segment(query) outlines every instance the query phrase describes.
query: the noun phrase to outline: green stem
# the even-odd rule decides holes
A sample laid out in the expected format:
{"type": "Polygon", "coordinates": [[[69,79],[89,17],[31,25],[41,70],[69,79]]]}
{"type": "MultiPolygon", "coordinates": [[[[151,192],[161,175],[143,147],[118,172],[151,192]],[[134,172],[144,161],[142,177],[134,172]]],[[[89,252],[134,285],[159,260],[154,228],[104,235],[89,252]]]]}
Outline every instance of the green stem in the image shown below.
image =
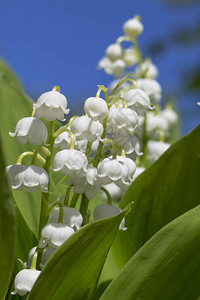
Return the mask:
{"type": "Polygon", "coordinates": [[[70,192],[73,186],[72,183],[71,185],[67,187],[65,195],[64,206],[67,207],[69,206],[69,200],[70,192]]]}
{"type": "MultiPolygon", "coordinates": [[[[48,215],[49,197],[50,186],[50,182],[49,180],[48,189],[48,193],[42,193],[41,202],[41,210],[40,217],[39,230],[39,234],[38,235],[40,240],[41,231],[42,229],[46,224],[48,220],[48,215]]],[[[49,145],[49,150],[51,154],[51,155],[46,158],[46,164],[44,165],[44,169],[45,169],[48,175],[49,175],[50,169],[51,160],[53,147],[55,138],[54,135],[54,121],[50,121],[50,126],[49,145]]]]}
{"type": "Polygon", "coordinates": [[[64,210],[62,205],[60,205],[60,209],[59,214],[58,223],[62,223],[63,219],[64,210]]]}
{"type": "Polygon", "coordinates": [[[37,248],[36,251],[34,253],[32,260],[30,269],[32,270],[36,270],[37,261],[38,255],[37,248]]]}
{"type": "Polygon", "coordinates": [[[74,194],[71,201],[70,206],[71,207],[75,208],[77,201],[80,195],[81,194],[74,194]]]}
{"type": "Polygon", "coordinates": [[[146,122],[147,118],[145,114],[144,119],[143,130],[142,145],[143,149],[142,150],[143,153],[142,160],[143,165],[146,169],[147,165],[147,161],[146,159],[147,151],[147,144],[148,140],[146,132],[146,126],[147,120],[146,122]]]}
{"type": "Polygon", "coordinates": [[[87,158],[89,158],[90,150],[91,152],[92,143],[88,141],[87,146],[87,148],[85,154],[87,158]]]}
{"type": "Polygon", "coordinates": [[[127,104],[126,100],[122,97],[118,97],[114,99],[109,102],[108,106],[110,107],[114,104],[118,103],[118,101],[121,101],[123,105],[123,108],[127,108],[127,104]]]}
{"type": "Polygon", "coordinates": [[[138,58],[139,69],[141,72],[141,66],[143,62],[142,55],[142,54],[139,48],[138,42],[136,38],[134,38],[133,41],[135,48],[138,58]]]}
{"type": "MultiPolygon", "coordinates": [[[[18,158],[16,164],[22,164],[22,161],[24,157],[29,156],[34,156],[35,152],[31,151],[25,151],[27,152],[23,152],[18,158]]],[[[40,154],[36,153],[37,154],[36,157],[42,164],[43,165],[45,165],[46,161],[45,160],[40,154]]]]}
{"type": "Polygon", "coordinates": [[[112,205],[112,199],[110,193],[103,187],[101,187],[101,190],[106,194],[107,198],[107,204],[112,205]]]}
{"type": "Polygon", "coordinates": [[[80,212],[83,217],[83,225],[85,225],[89,223],[89,219],[88,210],[89,200],[85,194],[82,194],[82,198],[80,208],[80,212]]]}
{"type": "MultiPolygon", "coordinates": [[[[97,166],[101,158],[101,154],[103,146],[103,144],[100,140],[99,143],[98,147],[94,160],[94,167],[98,167],[97,166]]],[[[103,122],[104,131],[103,132],[101,137],[102,141],[105,137],[106,132],[107,118],[109,117],[106,117],[103,122]]]]}

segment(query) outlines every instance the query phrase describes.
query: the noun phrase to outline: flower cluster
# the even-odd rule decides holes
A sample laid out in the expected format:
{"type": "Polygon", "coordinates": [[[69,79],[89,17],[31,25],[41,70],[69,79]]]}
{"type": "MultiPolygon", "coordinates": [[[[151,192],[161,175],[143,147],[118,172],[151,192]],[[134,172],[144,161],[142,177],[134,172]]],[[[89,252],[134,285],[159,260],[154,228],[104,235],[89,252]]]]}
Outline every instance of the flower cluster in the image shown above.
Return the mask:
{"type": "MultiPolygon", "coordinates": [[[[145,115],[147,109],[152,109],[148,95],[142,90],[137,88],[135,81],[132,81],[132,88],[123,95],[119,95],[111,92],[101,84],[98,89],[96,96],[87,98],[84,104],[85,115],[73,117],[55,132],[54,125],[55,120],[63,121],[68,112],[67,105],[67,99],[60,92],[59,87],[54,87],[52,91],[42,94],[33,106],[32,116],[21,119],[17,124],[14,133],[10,133],[11,137],[16,137],[19,144],[24,144],[28,142],[36,146],[35,150],[22,153],[15,164],[7,167],[8,178],[13,189],[18,190],[24,189],[31,193],[39,189],[43,192],[42,201],[48,202],[49,207],[41,212],[38,245],[31,249],[27,266],[30,268],[20,271],[15,278],[15,287],[13,294],[23,295],[30,291],[39,275],[40,271],[57,249],[78,230],[87,223],[119,214],[121,210],[112,203],[112,195],[107,187],[110,185],[123,194],[133,181],[136,168],[136,162],[128,156],[132,154],[141,155],[139,139],[135,135],[141,116],[145,115]],[[62,195],[52,203],[50,199],[50,171],[61,173],[66,179],[66,194],[62,200],[62,195]],[[95,207],[93,214],[88,210],[89,202],[98,194],[104,193],[107,203],[95,207]],[[32,157],[30,166],[23,164],[23,160],[27,155],[32,157]],[[81,198],[80,210],[77,209],[77,200],[81,198]],[[100,93],[104,93],[104,97],[100,97],[100,93]],[[40,266],[40,270],[36,270],[36,266],[40,266]],[[45,118],[47,123],[42,123],[45,118]],[[40,257],[38,263],[36,257],[40,257]],[[49,122],[49,126],[44,125],[49,122]]],[[[118,230],[126,230],[124,218],[118,230]]]]}
{"type": "MultiPolygon", "coordinates": [[[[125,99],[128,108],[134,110],[137,114],[139,118],[136,128],[134,130],[134,135],[130,138],[124,137],[124,134],[116,135],[112,133],[112,139],[125,149],[126,153],[135,160],[137,155],[143,152],[142,160],[137,160],[137,165],[145,168],[156,160],[169,148],[171,140],[172,132],[175,132],[178,122],[178,116],[172,104],[167,103],[164,109],[161,108],[162,88],[157,80],[158,74],[158,69],[152,62],[150,58],[143,58],[138,43],[138,38],[143,31],[143,25],[139,17],[135,16],[134,18],[126,21],[123,26],[123,31],[124,35],[117,38],[116,43],[107,47],[105,56],[98,62],[98,68],[103,69],[108,74],[112,75],[117,79],[110,84],[110,88],[115,96],[122,97],[125,99]],[[131,80],[122,82],[124,84],[118,84],[128,72],[130,77],[135,80],[137,88],[132,90],[131,86],[131,80]],[[128,43],[128,48],[124,47],[124,42],[128,43]],[[134,152],[131,151],[134,146],[134,152]]],[[[112,119],[115,114],[119,114],[120,111],[116,112],[112,112],[111,118],[111,132],[116,125],[112,119]]]]}
{"type": "MultiPolygon", "coordinates": [[[[118,78],[123,74],[126,67],[136,66],[130,77],[126,76],[112,83],[109,88],[99,84],[96,95],[86,99],[84,103],[84,115],[71,117],[68,122],[55,131],[54,125],[55,121],[66,121],[66,116],[69,112],[67,99],[60,91],[59,87],[54,87],[53,90],[42,94],[34,104],[31,117],[25,117],[17,123],[14,133],[10,133],[10,137],[16,137],[19,144],[29,143],[35,146],[35,150],[22,153],[16,163],[7,167],[8,178],[13,189],[18,190],[24,189],[31,193],[41,189],[42,195],[42,202],[37,246],[30,250],[27,267],[16,275],[13,294],[24,295],[31,290],[42,269],[57,249],[78,230],[88,223],[116,215],[122,211],[114,204],[121,198],[135,178],[144,171],[146,167],[158,158],[170,145],[163,140],[177,121],[177,114],[169,106],[162,110],[160,104],[162,93],[161,87],[156,80],[158,73],[157,69],[152,63],[150,59],[143,60],[137,42],[137,37],[143,32],[143,26],[138,15],[124,23],[123,30],[125,35],[118,38],[116,43],[109,46],[106,51],[106,55],[99,63],[99,67],[118,78]],[[67,193],[58,195],[57,200],[50,198],[51,189],[50,182],[51,172],[63,174],[67,193]],[[90,211],[90,203],[98,193],[105,203],[96,206],[93,212],[90,211]],[[22,164],[23,159],[27,156],[32,156],[30,165],[22,164]],[[121,45],[123,41],[130,42],[132,46],[125,50],[121,45]]],[[[126,230],[124,218],[118,228],[122,231],[126,230]]]]}

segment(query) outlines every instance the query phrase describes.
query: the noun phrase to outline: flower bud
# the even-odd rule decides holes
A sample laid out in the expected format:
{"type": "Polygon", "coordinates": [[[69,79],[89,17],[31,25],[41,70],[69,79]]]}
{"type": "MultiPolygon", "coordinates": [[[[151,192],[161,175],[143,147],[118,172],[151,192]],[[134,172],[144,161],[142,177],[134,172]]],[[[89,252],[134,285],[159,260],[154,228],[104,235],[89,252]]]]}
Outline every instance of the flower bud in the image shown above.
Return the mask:
{"type": "Polygon", "coordinates": [[[27,141],[34,145],[40,145],[44,143],[46,146],[46,143],[48,135],[48,131],[46,127],[42,121],[36,118],[31,117],[27,117],[22,119],[16,124],[15,131],[14,133],[9,132],[9,135],[13,137],[17,136],[18,145],[19,144],[25,144],[27,141]]]}
{"type": "Polygon", "coordinates": [[[34,117],[38,118],[43,117],[48,120],[52,121],[57,119],[61,121],[65,121],[64,114],[68,114],[69,113],[69,109],[67,109],[67,100],[65,96],[57,91],[53,90],[48,92],[44,93],[40,96],[35,104],[33,104],[33,109],[34,107],[35,111],[34,117]]]}
{"type": "Polygon", "coordinates": [[[127,66],[130,67],[136,64],[138,61],[137,53],[135,52],[133,48],[129,48],[131,49],[126,49],[124,52],[123,59],[127,66]]]}
{"type": "Polygon", "coordinates": [[[101,122],[107,117],[108,113],[108,108],[107,104],[105,100],[99,97],[91,97],[87,99],[86,100],[84,104],[84,109],[87,115],[92,119],[96,121],[98,121],[97,120],[101,122]]]}
{"type": "Polygon", "coordinates": [[[112,62],[116,61],[118,59],[122,58],[123,54],[123,48],[118,44],[111,44],[111,45],[107,47],[106,51],[106,55],[110,60],[112,62]]]}
{"type": "Polygon", "coordinates": [[[130,19],[125,22],[123,26],[123,30],[125,34],[126,35],[132,38],[138,37],[142,32],[143,30],[143,26],[139,19],[136,17],[132,18],[134,19],[130,19]]]}

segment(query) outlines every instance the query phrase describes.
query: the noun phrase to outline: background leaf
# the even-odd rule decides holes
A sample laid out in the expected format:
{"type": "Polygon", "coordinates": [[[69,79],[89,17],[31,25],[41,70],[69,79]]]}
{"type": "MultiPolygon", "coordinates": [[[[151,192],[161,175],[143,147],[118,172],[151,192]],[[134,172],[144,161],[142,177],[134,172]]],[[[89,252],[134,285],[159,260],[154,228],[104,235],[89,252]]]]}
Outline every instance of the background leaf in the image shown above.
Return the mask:
{"type": "Polygon", "coordinates": [[[91,223],[83,227],[74,234],[58,249],[44,268],[39,278],[33,288],[28,298],[29,300],[34,299],[68,299],[72,300],[79,299],[92,299],[93,292],[97,285],[101,271],[107,255],[119,226],[120,223],[125,213],[123,212],[114,217],[91,223]]]}
{"type": "MultiPolygon", "coordinates": [[[[2,140],[2,145],[5,155],[5,159],[6,165],[15,164],[18,157],[21,153],[25,151],[29,151],[33,150],[34,146],[28,143],[24,145],[18,145],[16,138],[9,137],[9,131],[14,132],[15,127],[17,123],[21,118],[30,116],[32,109],[32,102],[24,93],[16,77],[7,65],[0,60],[0,124],[2,140]]],[[[36,234],[38,230],[38,223],[40,212],[40,192],[32,194],[25,192],[13,191],[14,199],[23,217],[26,221],[31,230],[36,234]]]]}
{"type": "Polygon", "coordinates": [[[134,200],[134,208],[126,218],[126,225],[129,229],[123,233],[119,232],[113,246],[114,251],[114,255],[119,266],[122,267],[143,244],[161,228],[180,215],[196,206],[200,203],[200,190],[199,186],[200,178],[200,125],[198,127],[170,147],[168,151],[158,160],[136,179],[128,190],[123,199],[121,205],[122,208],[134,200]]]}
{"type": "Polygon", "coordinates": [[[101,300],[139,300],[153,300],[157,299],[168,300],[196,300],[200,293],[200,287],[199,283],[200,273],[200,257],[199,253],[200,245],[200,206],[199,206],[179,217],[163,228],[148,241],[131,259],[121,271],[118,277],[112,281],[100,299],[101,300]]]}
{"type": "Polygon", "coordinates": [[[5,299],[6,292],[9,286],[14,264],[15,249],[16,231],[16,221],[14,208],[13,206],[12,195],[9,189],[8,183],[5,171],[5,168],[3,154],[1,146],[1,139],[0,141],[0,258],[1,256],[0,263],[0,299],[5,299]]]}

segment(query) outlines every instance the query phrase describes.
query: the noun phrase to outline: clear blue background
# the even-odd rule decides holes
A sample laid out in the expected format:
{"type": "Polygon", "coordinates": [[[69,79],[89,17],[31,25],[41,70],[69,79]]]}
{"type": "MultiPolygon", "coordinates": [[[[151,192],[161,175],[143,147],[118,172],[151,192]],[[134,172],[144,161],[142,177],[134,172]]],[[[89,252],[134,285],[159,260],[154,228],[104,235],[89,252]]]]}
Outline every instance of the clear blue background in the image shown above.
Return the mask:
{"type": "MultiPolygon", "coordinates": [[[[86,98],[95,94],[98,84],[108,85],[112,78],[96,68],[98,61],[104,54],[106,47],[115,41],[118,36],[122,34],[122,26],[125,21],[137,14],[141,16],[144,27],[144,32],[139,39],[139,43],[142,50],[148,56],[147,45],[158,38],[165,40],[169,33],[183,25],[187,27],[200,16],[200,5],[188,5],[182,8],[166,5],[164,1],[152,0],[96,1],[73,0],[69,1],[65,0],[56,1],[38,0],[31,1],[25,0],[0,0],[0,54],[18,75],[27,93],[36,99],[41,93],[49,90],[55,85],[59,85],[63,94],[68,98],[69,106],[73,109],[77,105],[82,106],[86,98]]],[[[170,93],[177,98],[179,108],[181,112],[183,133],[187,132],[200,122],[200,108],[195,103],[200,100],[200,95],[191,95],[180,96],[178,89],[181,83],[180,74],[185,65],[189,65],[200,59],[199,46],[188,48],[177,47],[171,43],[166,52],[156,58],[153,62],[158,66],[160,74],[159,79],[165,93],[170,93]]]]}

